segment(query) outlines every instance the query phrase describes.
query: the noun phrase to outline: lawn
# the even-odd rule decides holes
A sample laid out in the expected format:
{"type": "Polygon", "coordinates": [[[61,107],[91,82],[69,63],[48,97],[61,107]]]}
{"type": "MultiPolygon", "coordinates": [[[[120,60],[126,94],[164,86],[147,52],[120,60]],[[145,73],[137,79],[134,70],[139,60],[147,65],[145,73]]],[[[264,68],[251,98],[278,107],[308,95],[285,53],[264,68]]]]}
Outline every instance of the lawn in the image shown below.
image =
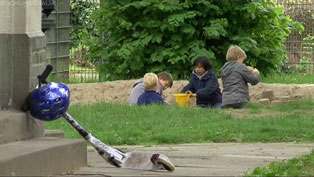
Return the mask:
{"type": "Polygon", "coordinates": [[[314,74],[310,74],[296,73],[294,72],[290,74],[272,74],[265,77],[262,76],[261,81],[264,83],[274,83],[291,84],[314,84],[314,74]]]}
{"type": "MultiPolygon", "coordinates": [[[[300,142],[314,142],[314,101],[310,99],[306,99],[284,104],[272,106],[265,106],[257,104],[249,104],[245,109],[237,110],[230,109],[222,110],[218,110],[198,108],[183,108],[175,106],[134,106],[130,107],[127,105],[106,103],[89,105],[74,105],[70,107],[69,113],[81,123],[90,132],[101,140],[111,145],[159,144],[195,143],[212,142],[291,142],[295,141],[300,142]]],[[[79,137],[78,133],[63,119],[46,123],[47,129],[60,129],[64,131],[67,138],[79,137]]]]}

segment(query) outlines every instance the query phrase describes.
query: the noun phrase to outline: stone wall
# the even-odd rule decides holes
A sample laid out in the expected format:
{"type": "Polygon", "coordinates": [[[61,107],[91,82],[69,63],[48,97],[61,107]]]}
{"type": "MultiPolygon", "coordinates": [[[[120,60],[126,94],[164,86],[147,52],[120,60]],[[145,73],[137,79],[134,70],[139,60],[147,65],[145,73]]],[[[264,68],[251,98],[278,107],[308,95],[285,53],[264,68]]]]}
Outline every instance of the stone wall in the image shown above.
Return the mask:
{"type": "Polygon", "coordinates": [[[0,0],[0,84],[0,144],[29,139],[34,137],[43,136],[44,127],[44,123],[31,118],[29,114],[21,111],[21,108],[29,92],[34,89],[37,83],[36,77],[45,69],[45,50],[46,44],[44,35],[41,31],[41,1],[35,0],[0,0]]]}

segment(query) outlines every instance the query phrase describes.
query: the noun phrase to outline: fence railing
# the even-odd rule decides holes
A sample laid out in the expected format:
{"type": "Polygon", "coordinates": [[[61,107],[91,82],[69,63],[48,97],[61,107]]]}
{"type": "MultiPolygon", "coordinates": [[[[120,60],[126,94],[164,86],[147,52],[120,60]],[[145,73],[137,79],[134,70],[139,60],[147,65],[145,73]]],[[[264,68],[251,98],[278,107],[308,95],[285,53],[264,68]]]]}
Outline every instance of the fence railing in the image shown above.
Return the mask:
{"type": "Polygon", "coordinates": [[[63,78],[67,79],[69,74],[69,57],[70,41],[69,37],[70,27],[70,0],[53,0],[54,5],[55,9],[50,16],[50,17],[55,19],[56,25],[54,28],[51,28],[47,31],[46,38],[47,49],[46,54],[47,62],[51,64],[54,68],[52,73],[57,76],[63,78]]]}
{"type": "Polygon", "coordinates": [[[83,33],[88,33],[94,31],[94,29],[87,29],[86,26],[90,27],[91,21],[91,12],[97,9],[99,5],[100,1],[98,0],[71,0],[72,3],[71,8],[71,32],[70,30],[71,35],[70,61],[69,68],[70,72],[69,77],[70,82],[95,82],[99,81],[99,74],[96,69],[96,64],[95,59],[91,60],[86,58],[86,56],[88,49],[84,46],[80,40],[80,35],[83,33]]]}
{"type": "Polygon", "coordinates": [[[96,63],[86,59],[86,55],[87,49],[82,46],[78,46],[74,48],[71,48],[70,53],[70,64],[69,68],[70,72],[69,76],[70,82],[95,82],[99,81],[99,74],[96,69],[96,63]]]}
{"type": "Polygon", "coordinates": [[[313,67],[314,59],[314,40],[307,39],[306,37],[310,36],[314,36],[314,0],[277,0],[278,4],[282,5],[284,8],[285,14],[290,16],[293,20],[301,22],[304,26],[304,31],[301,35],[296,31],[292,31],[292,32],[287,39],[285,43],[286,48],[288,57],[287,63],[285,65],[295,69],[297,72],[308,73],[314,73],[313,67]]]}

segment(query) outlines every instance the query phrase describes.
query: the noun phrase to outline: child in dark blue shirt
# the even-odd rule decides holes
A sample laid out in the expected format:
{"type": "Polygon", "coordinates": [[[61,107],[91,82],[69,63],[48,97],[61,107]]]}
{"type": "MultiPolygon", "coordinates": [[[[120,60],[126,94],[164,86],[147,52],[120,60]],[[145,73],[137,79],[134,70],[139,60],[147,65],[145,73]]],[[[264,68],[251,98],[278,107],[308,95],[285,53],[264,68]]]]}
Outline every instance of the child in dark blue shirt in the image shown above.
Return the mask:
{"type": "Polygon", "coordinates": [[[196,94],[196,100],[197,106],[201,107],[220,108],[221,108],[222,99],[222,95],[219,87],[219,83],[217,78],[215,74],[214,74],[212,70],[212,66],[208,58],[206,57],[198,57],[194,62],[195,69],[193,70],[191,78],[189,84],[184,87],[181,91],[183,93],[191,93],[196,94]]]}
{"type": "Polygon", "coordinates": [[[145,92],[139,96],[137,103],[139,105],[159,104],[164,104],[164,101],[158,93],[157,95],[156,89],[157,91],[158,78],[156,74],[152,73],[146,73],[144,76],[144,84],[145,92]]]}

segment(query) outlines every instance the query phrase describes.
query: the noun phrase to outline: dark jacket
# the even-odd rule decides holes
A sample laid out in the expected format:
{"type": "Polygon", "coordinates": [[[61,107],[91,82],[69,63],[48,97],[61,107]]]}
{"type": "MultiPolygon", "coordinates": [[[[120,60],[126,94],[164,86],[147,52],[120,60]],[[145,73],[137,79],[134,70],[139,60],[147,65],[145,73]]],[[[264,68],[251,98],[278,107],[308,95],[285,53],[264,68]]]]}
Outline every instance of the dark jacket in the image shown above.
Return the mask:
{"type": "Polygon", "coordinates": [[[142,105],[157,104],[164,104],[164,102],[160,95],[158,95],[156,91],[152,90],[145,90],[145,92],[141,95],[139,97],[137,103],[138,105],[142,105]]]}
{"type": "Polygon", "coordinates": [[[210,70],[201,77],[199,76],[193,71],[191,77],[189,84],[183,88],[181,92],[183,93],[189,90],[194,93],[196,93],[197,97],[196,101],[197,105],[204,105],[213,106],[217,103],[221,103],[222,102],[222,98],[218,80],[215,74],[210,70]]]}
{"type": "Polygon", "coordinates": [[[249,71],[246,65],[233,61],[228,61],[230,62],[225,63],[223,67],[221,68],[220,73],[220,74],[222,78],[223,88],[222,96],[223,100],[222,102],[222,106],[227,105],[239,103],[247,103],[250,99],[248,87],[248,83],[255,85],[260,81],[260,77],[258,73],[249,71]]]}

